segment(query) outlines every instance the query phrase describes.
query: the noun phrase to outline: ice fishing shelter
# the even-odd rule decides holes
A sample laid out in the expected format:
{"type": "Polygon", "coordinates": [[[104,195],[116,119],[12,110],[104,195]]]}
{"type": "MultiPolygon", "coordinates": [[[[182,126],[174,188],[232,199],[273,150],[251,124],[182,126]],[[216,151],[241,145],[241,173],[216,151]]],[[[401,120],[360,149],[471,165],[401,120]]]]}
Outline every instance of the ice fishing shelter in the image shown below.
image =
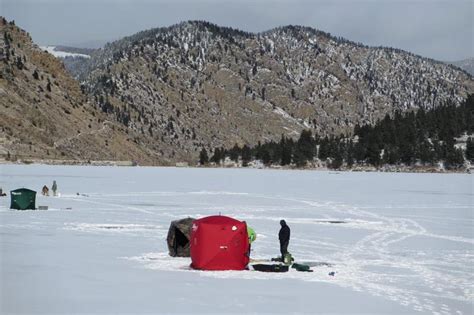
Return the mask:
{"type": "Polygon", "coordinates": [[[241,270],[245,269],[249,262],[249,243],[246,223],[226,216],[210,216],[193,221],[192,227],[190,251],[192,262],[191,267],[196,269],[207,270],[241,270]]]}
{"type": "Polygon", "coordinates": [[[172,221],[170,225],[167,238],[167,242],[169,251],[169,255],[175,257],[190,257],[190,244],[191,230],[194,218],[185,218],[178,220],[172,221]]]}
{"type": "Polygon", "coordinates": [[[10,192],[11,198],[11,203],[10,208],[12,209],[25,210],[30,209],[34,210],[35,209],[36,193],[35,191],[25,188],[21,188],[19,189],[13,190],[10,192]]]}

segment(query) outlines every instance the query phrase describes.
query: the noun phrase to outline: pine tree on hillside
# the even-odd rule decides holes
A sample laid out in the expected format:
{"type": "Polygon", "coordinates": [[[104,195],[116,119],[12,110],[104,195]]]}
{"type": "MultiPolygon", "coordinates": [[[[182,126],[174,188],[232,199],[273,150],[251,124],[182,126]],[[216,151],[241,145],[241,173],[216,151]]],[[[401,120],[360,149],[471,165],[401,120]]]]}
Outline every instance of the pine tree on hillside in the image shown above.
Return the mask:
{"type": "Polygon", "coordinates": [[[466,146],[466,152],[465,150],[466,159],[470,161],[472,163],[474,163],[474,140],[471,138],[470,137],[467,141],[466,146]]]}
{"type": "Polygon", "coordinates": [[[230,150],[229,151],[229,156],[232,161],[237,162],[238,162],[239,158],[239,157],[241,154],[241,150],[238,144],[235,144],[233,148],[230,150]]]}
{"type": "Polygon", "coordinates": [[[348,167],[351,169],[354,163],[354,145],[351,139],[348,145],[346,153],[346,157],[345,159],[348,167]]]}
{"type": "Polygon", "coordinates": [[[267,166],[271,164],[271,158],[270,154],[268,150],[264,150],[263,154],[262,155],[261,159],[264,164],[265,165],[267,166]]]}
{"type": "Polygon", "coordinates": [[[381,160],[380,158],[381,150],[378,145],[378,144],[374,142],[370,142],[367,148],[367,162],[371,164],[372,165],[377,166],[380,164],[381,160]]]}
{"type": "MultiPolygon", "coordinates": [[[[384,164],[396,165],[401,163],[408,165],[420,162],[424,164],[434,164],[440,161],[444,161],[447,168],[459,168],[464,164],[463,151],[454,147],[454,139],[464,133],[470,134],[474,133],[474,95],[470,95],[462,104],[448,103],[429,110],[420,109],[416,112],[403,113],[397,110],[392,116],[387,115],[381,120],[373,125],[355,125],[353,133],[356,137],[354,142],[345,135],[321,138],[312,136],[311,130],[304,130],[296,142],[282,135],[278,143],[271,141],[251,148],[247,147],[241,149],[237,144],[229,151],[222,150],[222,155],[230,155],[236,162],[241,155],[245,166],[253,158],[260,160],[266,165],[279,162],[281,166],[293,163],[300,167],[305,166],[308,160],[312,160],[316,156],[323,160],[331,159],[330,167],[339,168],[345,161],[350,168],[355,162],[377,166],[384,164]]],[[[467,159],[474,162],[474,141],[471,137],[467,142],[465,155],[467,159]]]]}
{"type": "Polygon", "coordinates": [[[269,152],[271,159],[271,163],[280,163],[280,162],[282,158],[282,148],[278,143],[271,141],[270,146],[271,144],[269,152]]]}
{"type": "Polygon", "coordinates": [[[447,151],[445,163],[447,169],[454,169],[462,167],[464,163],[464,158],[462,150],[454,147],[452,149],[448,149],[447,151]]]}
{"type": "Polygon", "coordinates": [[[445,165],[447,169],[454,169],[458,168],[462,166],[464,162],[464,157],[462,151],[463,150],[458,149],[454,146],[455,142],[453,138],[449,139],[444,143],[443,147],[445,154],[445,165]]]}
{"type": "Polygon", "coordinates": [[[293,141],[290,139],[285,139],[283,134],[279,144],[281,152],[281,156],[280,165],[284,166],[287,165],[291,164],[292,157],[293,153],[293,141]]]}
{"type": "Polygon", "coordinates": [[[326,160],[330,155],[330,142],[327,136],[321,140],[319,148],[318,158],[322,160],[326,160]]]}
{"type": "Polygon", "coordinates": [[[303,130],[300,135],[300,137],[297,142],[297,150],[301,152],[302,156],[307,160],[312,160],[314,157],[316,151],[316,147],[314,142],[313,139],[311,130],[303,130]]]}
{"type": "Polygon", "coordinates": [[[217,164],[219,164],[222,162],[220,161],[224,159],[224,154],[223,149],[217,148],[216,148],[213,155],[210,159],[210,162],[213,162],[217,164]]]}
{"type": "Polygon", "coordinates": [[[208,154],[205,148],[203,148],[200,153],[199,160],[200,164],[203,165],[207,165],[209,163],[209,159],[208,154]]]}
{"type": "Polygon", "coordinates": [[[21,57],[18,56],[16,61],[16,65],[19,70],[22,70],[24,67],[23,61],[22,61],[21,57]]]}
{"type": "Polygon", "coordinates": [[[422,139],[424,140],[420,140],[420,142],[417,148],[416,153],[416,158],[420,160],[423,163],[428,163],[432,164],[434,161],[434,154],[432,146],[426,139],[422,139]]]}
{"type": "Polygon", "coordinates": [[[338,148],[337,147],[334,153],[333,158],[329,166],[330,168],[334,169],[338,169],[342,166],[343,162],[343,156],[341,150],[338,148]]]}
{"type": "Polygon", "coordinates": [[[298,167],[302,167],[306,166],[308,160],[303,152],[299,146],[297,145],[293,153],[293,161],[296,165],[298,167]]]}
{"type": "Polygon", "coordinates": [[[359,163],[361,163],[365,161],[366,160],[367,144],[359,140],[360,141],[356,143],[354,147],[354,159],[359,163]]]}
{"type": "Polygon", "coordinates": [[[250,148],[246,145],[244,145],[242,149],[242,166],[247,167],[252,158],[251,153],[251,152],[250,148]]]}

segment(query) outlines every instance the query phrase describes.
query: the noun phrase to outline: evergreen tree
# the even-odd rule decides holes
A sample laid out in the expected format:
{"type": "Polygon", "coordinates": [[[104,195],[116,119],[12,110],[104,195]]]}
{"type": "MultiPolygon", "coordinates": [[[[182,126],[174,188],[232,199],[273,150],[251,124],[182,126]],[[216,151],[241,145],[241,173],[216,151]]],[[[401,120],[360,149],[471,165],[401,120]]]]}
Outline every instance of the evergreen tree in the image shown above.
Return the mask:
{"type": "Polygon", "coordinates": [[[328,137],[325,137],[325,138],[321,140],[319,147],[319,152],[318,156],[320,158],[318,159],[325,160],[329,157],[330,153],[330,143],[328,137]]]}
{"type": "Polygon", "coordinates": [[[297,143],[297,150],[301,152],[302,156],[307,160],[312,160],[314,157],[316,149],[313,139],[311,130],[303,130],[297,143]]]}
{"type": "Polygon", "coordinates": [[[242,166],[247,167],[249,162],[250,162],[252,157],[251,155],[251,151],[249,147],[250,146],[244,145],[242,149],[242,166]]]}
{"type": "Polygon", "coordinates": [[[268,150],[264,150],[264,151],[262,155],[261,159],[265,166],[266,164],[267,166],[271,164],[271,158],[270,154],[268,150]]]}
{"type": "Polygon", "coordinates": [[[313,142],[312,135],[310,130],[303,130],[295,146],[293,153],[293,161],[298,167],[302,167],[306,165],[308,160],[312,160],[314,156],[315,148],[313,142]]]}
{"type": "Polygon", "coordinates": [[[410,143],[404,142],[400,144],[399,151],[401,162],[402,162],[407,165],[411,165],[413,161],[415,154],[414,149],[411,145],[410,143]]]}
{"type": "Polygon", "coordinates": [[[224,158],[223,153],[223,149],[217,148],[216,148],[213,155],[210,159],[210,162],[213,162],[217,164],[220,164],[222,159],[224,158]]]}
{"type": "Polygon", "coordinates": [[[337,148],[334,153],[333,158],[329,166],[330,168],[334,169],[338,169],[342,166],[343,162],[343,158],[341,150],[338,149],[340,148],[337,148]]]}
{"type": "Polygon", "coordinates": [[[346,162],[348,167],[351,169],[354,163],[354,146],[352,141],[351,139],[347,148],[346,157],[346,162]]]}
{"type": "Polygon", "coordinates": [[[466,153],[465,151],[466,159],[468,160],[472,163],[474,163],[474,140],[471,138],[470,137],[467,141],[466,146],[466,153]]]}
{"type": "Polygon", "coordinates": [[[264,151],[268,151],[268,144],[264,146],[262,146],[261,141],[258,141],[257,146],[253,148],[252,147],[253,155],[254,155],[256,160],[262,160],[263,158],[264,151]]]}
{"type": "Polygon", "coordinates": [[[237,162],[238,162],[241,150],[237,143],[235,144],[233,148],[229,151],[229,156],[232,161],[237,162]]]}
{"type": "Polygon", "coordinates": [[[278,143],[271,141],[270,145],[271,145],[269,152],[271,157],[271,163],[280,163],[280,162],[282,158],[282,149],[280,145],[278,143]]]}
{"type": "Polygon", "coordinates": [[[454,169],[462,167],[464,163],[464,157],[461,149],[458,149],[453,147],[452,149],[448,149],[447,152],[446,156],[445,165],[447,169],[454,169]]]}
{"type": "Polygon", "coordinates": [[[287,139],[282,135],[279,146],[280,146],[281,152],[281,160],[280,165],[284,166],[287,165],[291,164],[293,147],[293,142],[291,139],[287,139]]]}
{"type": "Polygon", "coordinates": [[[464,162],[464,158],[461,150],[454,147],[455,142],[453,138],[452,138],[450,139],[444,143],[445,159],[445,165],[447,169],[455,169],[461,167],[464,162]]]}
{"type": "Polygon", "coordinates": [[[296,146],[294,151],[293,154],[293,161],[296,165],[298,167],[302,167],[306,166],[308,160],[301,148],[298,146],[296,146]]]}
{"type": "Polygon", "coordinates": [[[19,70],[22,70],[24,67],[24,65],[22,61],[21,57],[18,56],[16,61],[16,65],[19,70]]]}
{"type": "Polygon", "coordinates": [[[381,161],[380,159],[380,155],[381,151],[378,146],[377,143],[373,142],[370,142],[367,148],[367,162],[375,166],[379,166],[381,161]]]}
{"type": "Polygon", "coordinates": [[[387,154],[388,154],[387,158],[388,164],[394,165],[400,163],[400,157],[399,148],[394,146],[390,147],[389,148],[387,154]]]}
{"type": "Polygon", "coordinates": [[[430,164],[434,162],[434,155],[433,151],[432,146],[427,140],[423,139],[424,140],[421,140],[417,150],[417,158],[423,163],[430,163],[430,164]]]}
{"type": "Polygon", "coordinates": [[[209,159],[208,154],[205,148],[203,148],[200,153],[199,159],[200,165],[207,165],[209,163],[209,159]]]}

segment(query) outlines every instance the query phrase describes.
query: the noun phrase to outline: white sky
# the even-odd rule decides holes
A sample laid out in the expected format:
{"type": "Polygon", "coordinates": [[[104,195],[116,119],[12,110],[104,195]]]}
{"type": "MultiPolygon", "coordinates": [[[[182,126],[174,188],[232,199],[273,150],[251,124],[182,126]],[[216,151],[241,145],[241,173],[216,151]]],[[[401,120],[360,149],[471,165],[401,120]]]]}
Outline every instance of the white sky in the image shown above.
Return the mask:
{"type": "Polygon", "coordinates": [[[199,19],[252,32],[258,32],[288,24],[309,26],[355,41],[374,46],[380,45],[400,48],[421,55],[441,60],[458,60],[474,56],[474,33],[473,29],[474,5],[472,0],[419,0],[415,1],[397,0],[242,0],[0,0],[0,14],[30,32],[36,42],[42,45],[66,44],[80,46],[89,46],[114,40],[149,28],[172,25],[182,21],[199,19]]]}

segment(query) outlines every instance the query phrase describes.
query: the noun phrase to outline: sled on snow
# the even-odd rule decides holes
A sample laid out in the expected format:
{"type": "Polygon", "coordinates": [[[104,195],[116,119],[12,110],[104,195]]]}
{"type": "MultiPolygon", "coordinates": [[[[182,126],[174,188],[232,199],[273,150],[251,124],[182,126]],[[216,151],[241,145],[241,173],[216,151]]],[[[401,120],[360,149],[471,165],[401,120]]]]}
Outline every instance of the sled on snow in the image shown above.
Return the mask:
{"type": "Polygon", "coordinates": [[[302,264],[298,263],[292,263],[294,264],[290,267],[296,269],[297,271],[306,272],[313,272],[313,270],[311,270],[309,265],[302,264]]]}
{"type": "Polygon", "coordinates": [[[289,266],[282,265],[276,264],[255,264],[251,266],[255,269],[253,270],[264,272],[288,272],[289,268],[289,266]]]}

